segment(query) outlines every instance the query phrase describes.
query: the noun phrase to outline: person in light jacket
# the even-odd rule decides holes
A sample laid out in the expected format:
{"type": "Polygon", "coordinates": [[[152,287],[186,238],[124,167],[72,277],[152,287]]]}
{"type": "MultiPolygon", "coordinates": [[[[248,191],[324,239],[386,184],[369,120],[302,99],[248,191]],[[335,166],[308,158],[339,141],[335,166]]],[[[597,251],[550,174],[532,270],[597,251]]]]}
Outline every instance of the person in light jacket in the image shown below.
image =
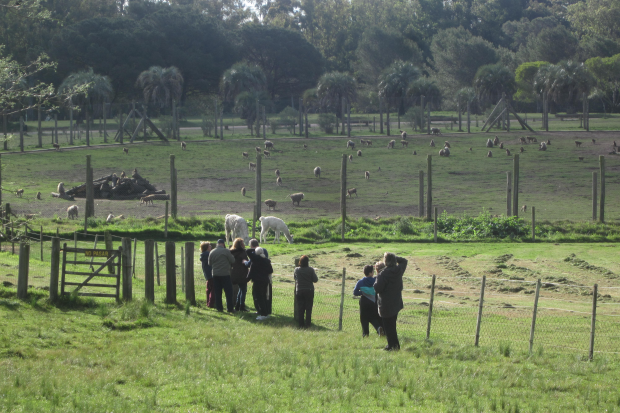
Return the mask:
{"type": "Polygon", "coordinates": [[[377,293],[378,308],[379,314],[382,318],[383,326],[387,339],[388,345],[383,349],[387,351],[399,350],[400,346],[397,333],[396,324],[399,311],[404,308],[402,297],[403,283],[402,278],[407,266],[408,261],[404,258],[395,256],[395,254],[385,252],[383,261],[386,267],[377,276],[374,288],[377,293]]]}
{"type": "Polygon", "coordinates": [[[200,259],[204,276],[206,281],[206,299],[207,307],[211,308],[215,308],[215,300],[213,283],[212,278],[212,269],[208,262],[208,258],[212,248],[211,242],[201,242],[200,246],[201,252],[200,259]]]}
{"type": "Polygon", "coordinates": [[[233,313],[234,311],[234,304],[232,295],[231,268],[235,260],[231,252],[226,248],[224,239],[219,239],[217,245],[217,247],[209,253],[208,263],[212,268],[216,309],[221,312],[223,311],[222,291],[223,289],[226,296],[227,311],[233,313]]]}
{"type": "Polygon", "coordinates": [[[311,319],[314,295],[314,283],[319,282],[314,268],[309,266],[309,256],[303,255],[299,261],[299,267],[295,268],[294,274],[295,284],[295,290],[297,305],[297,314],[299,326],[301,328],[309,328],[311,325],[311,319]]]}

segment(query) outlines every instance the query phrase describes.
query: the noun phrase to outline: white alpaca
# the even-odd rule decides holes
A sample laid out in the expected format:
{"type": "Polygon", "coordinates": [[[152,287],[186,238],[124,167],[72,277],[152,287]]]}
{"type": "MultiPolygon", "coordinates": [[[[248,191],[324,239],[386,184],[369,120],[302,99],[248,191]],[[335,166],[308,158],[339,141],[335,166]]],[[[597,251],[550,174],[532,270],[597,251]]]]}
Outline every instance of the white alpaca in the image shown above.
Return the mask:
{"type": "Polygon", "coordinates": [[[269,230],[273,230],[275,234],[274,242],[279,242],[279,236],[281,231],[287,239],[289,243],[293,244],[293,238],[291,235],[287,226],[282,219],[271,216],[267,217],[260,217],[261,225],[261,229],[260,238],[261,242],[266,242],[266,237],[269,231],[269,230]]]}
{"type": "Polygon", "coordinates": [[[247,246],[248,242],[249,244],[248,225],[245,219],[240,216],[231,214],[225,216],[225,227],[226,243],[230,239],[231,244],[235,238],[242,238],[247,246]]]}
{"type": "Polygon", "coordinates": [[[109,214],[106,220],[106,223],[109,223],[113,221],[114,217],[114,215],[113,214],[109,214]]]}

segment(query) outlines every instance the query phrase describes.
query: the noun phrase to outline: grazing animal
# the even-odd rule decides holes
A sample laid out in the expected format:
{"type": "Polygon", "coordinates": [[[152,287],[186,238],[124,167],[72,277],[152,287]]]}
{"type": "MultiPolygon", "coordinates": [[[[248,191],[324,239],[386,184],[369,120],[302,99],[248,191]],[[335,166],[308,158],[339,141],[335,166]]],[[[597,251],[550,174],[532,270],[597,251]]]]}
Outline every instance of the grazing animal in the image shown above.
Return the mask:
{"type": "Polygon", "coordinates": [[[378,170],[378,172],[381,172],[381,167],[379,167],[378,170]]]}
{"type": "Polygon", "coordinates": [[[523,137],[518,138],[520,139],[520,143],[525,144],[527,143],[526,139],[527,138],[523,137]]]}
{"type": "Polygon", "coordinates": [[[433,139],[431,139],[430,143],[430,147],[435,147],[435,144],[433,139]]]}
{"type": "Polygon", "coordinates": [[[247,157],[249,156],[247,152],[242,152],[242,156],[245,158],[249,158],[247,157]]]}
{"type": "Polygon", "coordinates": [[[497,135],[496,135],[493,141],[494,146],[495,145],[499,145],[500,143],[500,141],[497,135]]]}
{"type": "Polygon", "coordinates": [[[367,181],[370,177],[370,173],[369,171],[365,171],[365,179],[367,179],[367,181]]]}
{"type": "Polygon", "coordinates": [[[350,163],[351,162],[353,161],[353,155],[349,155],[348,158],[350,163]]]}
{"type": "Polygon", "coordinates": [[[67,208],[67,219],[73,219],[73,218],[77,219],[78,217],[78,215],[79,209],[77,205],[72,205],[67,208]]]}
{"type": "Polygon", "coordinates": [[[494,145],[492,140],[490,139],[488,139],[486,143],[486,147],[489,148],[493,148],[494,145]]]}
{"type": "Polygon", "coordinates": [[[120,177],[120,179],[124,179],[126,178],[126,174],[125,171],[122,171],[120,177]]]}
{"type": "Polygon", "coordinates": [[[274,211],[277,204],[277,202],[270,199],[268,199],[264,201],[265,205],[269,208],[267,209],[270,210],[273,208],[274,211]]]}
{"type": "Polygon", "coordinates": [[[266,157],[270,157],[270,152],[266,150],[264,150],[263,153],[266,157]]]}
{"type": "Polygon", "coordinates": [[[274,145],[273,142],[267,140],[267,141],[264,142],[265,149],[269,149],[273,150],[274,149],[274,145]]]}
{"type": "Polygon", "coordinates": [[[442,148],[439,152],[439,156],[441,157],[445,156],[445,147],[443,150],[442,148]]]}
{"type": "Polygon", "coordinates": [[[127,155],[128,155],[129,149],[125,147],[126,148],[123,148],[124,153],[127,155]]]}
{"type": "Polygon", "coordinates": [[[593,144],[597,143],[596,142],[596,140],[595,139],[591,139],[593,144]]]}
{"type": "Polygon", "coordinates": [[[21,198],[23,196],[24,190],[25,189],[18,189],[16,192],[16,196],[21,198]]]}
{"type": "Polygon", "coordinates": [[[546,151],[547,147],[546,143],[545,142],[541,142],[539,148],[539,150],[546,151]]]}
{"type": "Polygon", "coordinates": [[[431,133],[434,135],[441,135],[441,130],[438,128],[431,128],[431,133]]]}
{"type": "Polygon", "coordinates": [[[472,152],[472,147],[471,148],[470,146],[469,151],[472,152]]]}
{"type": "Polygon", "coordinates": [[[256,152],[259,154],[263,153],[262,152],[262,149],[261,148],[257,146],[258,147],[255,147],[256,152]]]}
{"type": "Polygon", "coordinates": [[[396,140],[392,140],[388,143],[387,148],[390,149],[394,149],[395,141],[396,140]]]}
{"type": "Polygon", "coordinates": [[[501,149],[505,149],[504,148],[503,142],[500,142],[499,148],[501,149]]]}
{"type": "Polygon", "coordinates": [[[57,151],[60,151],[60,145],[56,143],[54,143],[52,144],[53,148],[57,151]]]}
{"type": "Polygon", "coordinates": [[[583,143],[579,141],[575,141],[576,147],[580,147],[582,144],[583,143]]]}
{"type": "Polygon", "coordinates": [[[316,177],[320,178],[321,172],[321,168],[318,166],[314,168],[314,173],[315,177],[316,177]]]}
{"type": "Polygon", "coordinates": [[[616,141],[613,141],[613,146],[616,147],[617,147],[616,141]]]}
{"type": "Polygon", "coordinates": [[[275,174],[278,178],[280,175],[280,170],[278,169],[275,170],[275,174]]]}
{"type": "Polygon", "coordinates": [[[578,157],[579,162],[580,161],[583,161],[584,159],[584,157],[578,157]]]}
{"type": "Polygon", "coordinates": [[[249,165],[249,169],[251,170],[255,170],[256,168],[256,163],[254,163],[250,162],[249,165]]]}
{"type": "Polygon", "coordinates": [[[41,200],[41,192],[37,192],[36,197],[37,200],[41,200]]]}
{"type": "Polygon", "coordinates": [[[522,212],[526,212],[527,210],[527,205],[524,204],[520,209],[522,212]]]}
{"type": "Polygon", "coordinates": [[[534,137],[526,136],[527,141],[531,143],[537,143],[537,139],[534,137]]]}
{"type": "Polygon", "coordinates": [[[347,145],[347,149],[352,148],[350,149],[354,149],[355,145],[355,144],[352,140],[348,140],[347,145]]]}
{"type": "Polygon", "coordinates": [[[182,150],[186,150],[187,146],[186,142],[182,141],[181,144],[181,146],[182,150]]]}
{"type": "Polygon", "coordinates": [[[291,235],[287,226],[282,219],[276,217],[270,216],[265,217],[260,217],[261,226],[260,241],[262,242],[266,242],[266,237],[269,231],[273,230],[275,234],[274,243],[280,241],[280,233],[283,233],[286,238],[291,245],[293,242],[293,238],[291,235]]]}
{"type": "Polygon", "coordinates": [[[406,132],[401,130],[400,132],[401,134],[401,139],[406,140],[407,138],[407,134],[406,132]]]}
{"type": "Polygon", "coordinates": [[[547,145],[551,145],[549,138],[546,143],[547,145]]]}
{"type": "Polygon", "coordinates": [[[366,145],[368,146],[372,146],[372,140],[366,140],[366,145]]]}
{"type": "Polygon", "coordinates": [[[366,140],[364,139],[360,139],[360,144],[365,145],[366,144],[366,140]]]}
{"type": "Polygon", "coordinates": [[[487,156],[488,157],[492,157],[492,151],[488,151],[487,156]]]}
{"type": "Polygon", "coordinates": [[[295,204],[296,202],[299,207],[300,205],[300,201],[305,198],[303,193],[296,193],[294,194],[290,194],[286,197],[290,197],[293,203],[294,206],[295,204]]]}
{"type": "Polygon", "coordinates": [[[303,147],[304,150],[307,150],[308,149],[308,145],[306,144],[304,144],[303,147]]]}
{"type": "Polygon", "coordinates": [[[109,214],[106,219],[106,223],[108,223],[112,222],[113,218],[114,220],[114,216],[113,214],[109,214]]]}
{"type": "Polygon", "coordinates": [[[523,153],[524,152],[524,148],[522,147],[520,147],[520,153],[523,153]]]}
{"type": "Polygon", "coordinates": [[[244,187],[241,188],[241,193],[244,198],[246,194],[246,188],[244,187]]]}
{"type": "Polygon", "coordinates": [[[229,214],[225,216],[225,239],[227,243],[230,238],[231,244],[235,238],[242,238],[247,245],[249,243],[248,226],[246,221],[243,217],[233,214],[229,214]]]}
{"type": "Polygon", "coordinates": [[[444,147],[451,148],[451,146],[449,142],[447,141],[444,142],[444,147]]]}
{"type": "Polygon", "coordinates": [[[57,191],[61,196],[65,194],[64,182],[60,182],[57,187],[57,191]]]}
{"type": "Polygon", "coordinates": [[[277,187],[278,186],[282,186],[282,181],[281,177],[278,176],[276,180],[277,187]]]}
{"type": "Polygon", "coordinates": [[[147,195],[149,196],[142,197],[141,200],[141,204],[145,204],[147,207],[149,203],[152,205],[153,205],[153,201],[155,197],[154,195],[147,195]]]}
{"type": "Polygon", "coordinates": [[[360,157],[362,156],[362,151],[360,150],[357,151],[357,156],[360,157]]]}
{"type": "Polygon", "coordinates": [[[444,155],[445,157],[449,157],[451,152],[450,153],[450,148],[446,147],[444,147],[444,155]]]}
{"type": "Polygon", "coordinates": [[[506,149],[506,152],[507,156],[510,156],[511,154],[510,150],[506,149]]]}
{"type": "Polygon", "coordinates": [[[356,188],[350,188],[352,189],[347,189],[347,196],[350,197],[353,195],[351,194],[355,194],[357,198],[357,192],[356,188]]]}
{"type": "Polygon", "coordinates": [[[414,149],[413,155],[417,155],[417,153],[414,149]]]}
{"type": "Polygon", "coordinates": [[[401,144],[403,148],[406,147],[408,147],[408,141],[404,140],[401,140],[401,144]]]}

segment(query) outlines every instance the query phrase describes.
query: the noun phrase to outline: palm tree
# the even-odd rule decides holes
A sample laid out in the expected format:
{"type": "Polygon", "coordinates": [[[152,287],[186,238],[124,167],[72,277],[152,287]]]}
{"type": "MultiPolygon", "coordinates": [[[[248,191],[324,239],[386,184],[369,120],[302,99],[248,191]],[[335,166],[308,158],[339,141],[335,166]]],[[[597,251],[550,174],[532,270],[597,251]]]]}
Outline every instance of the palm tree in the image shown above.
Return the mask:
{"type": "Polygon", "coordinates": [[[317,88],[306,89],[302,95],[304,108],[306,113],[310,111],[315,111],[319,109],[320,105],[320,101],[317,94],[317,88]]]}
{"type": "Polygon", "coordinates": [[[510,97],[516,90],[516,86],[514,74],[506,67],[498,63],[499,64],[485,65],[481,66],[476,73],[474,80],[474,85],[479,101],[483,102],[486,98],[494,104],[501,99],[502,94],[505,93],[510,97]]]}
{"type": "Polygon", "coordinates": [[[408,97],[415,97],[424,96],[426,101],[430,103],[435,107],[439,107],[441,100],[441,93],[435,82],[430,80],[426,78],[420,78],[410,83],[406,93],[408,97]]]}
{"type": "Polygon", "coordinates": [[[378,88],[380,97],[385,98],[387,102],[398,100],[399,114],[404,114],[404,98],[408,89],[410,84],[418,79],[421,74],[420,70],[410,62],[405,62],[398,60],[383,71],[379,78],[378,88]]]}
{"type": "Polygon", "coordinates": [[[58,89],[59,94],[64,93],[71,94],[71,91],[78,87],[85,88],[85,92],[80,94],[74,95],[79,106],[85,105],[87,108],[94,108],[94,103],[102,104],[107,100],[109,100],[113,92],[112,84],[110,78],[106,76],[95,74],[92,68],[71,74],[64,79],[58,89]]]}
{"type": "Polygon", "coordinates": [[[357,97],[357,84],[354,78],[350,75],[345,73],[334,71],[325,74],[319,79],[316,90],[317,95],[321,105],[335,109],[337,116],[342,118],[341,108],[343,98],[350,104],[355,101],[357,97]]]}
{"type": "Polygon", "coordinates": [[[264,90],[267,84],[266,77],[262,69],[258,66],[245,63],[236,63],[229,69],[224,72],[221,82],[221,88],[225,98],[231,99],[243,92],[248,92],[264,90]]]}
{"type": "Polygon", "coordinates": [[[173,100],[179,100],[182,94],[184,79],[179,69],[173,66],[167,68],[163,68],[159,66],[152,66],[147,70],[142,72],[138,77],[136,83],[136,87],[143,89],[145,103],[152,102],[159,104],[160,108],[165,108],[171,106],[173,100]]]}
{"type": "Polygon", "coordinates": [[[534,88],[537,93],[541,93],[548,92],[550,97],[556,104],[562,101],[567,102],[567,113],[574,113],[574,105],[581,95],[581,93],[588,93],[593,82],[592,76],[587,71],[586,66],[582,63],[575,62],[570,60],[561,62],[556,65],[550,65],[541,67],[538,71],[534,79],[534,88]]]}

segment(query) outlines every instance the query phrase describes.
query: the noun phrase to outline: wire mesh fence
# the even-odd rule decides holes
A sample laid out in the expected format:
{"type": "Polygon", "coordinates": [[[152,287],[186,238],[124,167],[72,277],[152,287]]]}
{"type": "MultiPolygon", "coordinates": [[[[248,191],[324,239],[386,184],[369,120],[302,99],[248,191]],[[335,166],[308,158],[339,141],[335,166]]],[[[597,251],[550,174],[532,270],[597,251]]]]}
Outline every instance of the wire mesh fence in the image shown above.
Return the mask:
{"type": "MultiPolygon", "coordinates": [[[[398,314],[398,334],[407,340],[422,340],[427,338],[460,345],[474,345],[478,334],[480,346],[507,345],[510,349],[521,351],[549,349],[588,356],[592,339],[594,353],[620,354],[620,289],[616,287],[601,287],[597,294],[595,326],[592,331],[593,287],[540,282],[540,295],[536,298],[536,281],[489,279],[483,291],[483,277],[437,277],[434,290],[431,277],[406,277],[406,287],[403,292],[404,309],[398,314]],[[563,289],[580,292],[569,299],[552,294],[563,289]],[[448,285],[460,285],[454,288],[448,285]]],[[[349,275],[342,295],[342,280],[321,279],[316,283],[312,318],[313,326],[330,330],[337,330],[341,322],[343,331],[361,332],[358,301],[352,294],[354,283],[349,275]]],[[[44,235],[42,245],[40,233],[29,230],[24,234],[30,245],[28,287],[48,290],[50,286],[51,237],[44,235]]],[[[272,314],[294,322],[294,280],[292,274],[280,269],[272,277],[272,314]]],[[[145,256],[144,241],[131,240],[131,269],[134,299],[145,297],[145,263],[150,258],[145,256]]],[[[8,289],[17,288],[19,268],[19,247],[14,254],[10,243],[2,243],[0,249],[0,282],[8,289]]],[[[164,242],[157,242],[154,254],[154,297],[156,303],[165,303],[167,295],[166,256],[164,242]]],[[[179,302],[185,301],[185,243],[175,243],[174,262],[176,295],[179,302]]],[[[61,245],[86,249],[105,248],[103,234],[81,234],[73,239],[61,239],[61,245]]],[[[206,302],[205,282],[199,257],[199,249],[195,248],[193,264],[194,284],[197,302],[206,302]]],[[[86,277],[77,275],[67,275],[67,281],[80,282],[86,277]]],[[[111,245],[117,250],[121,245],[121,238],[113,236],[111,245]]],[[[249,308],[253,307],[250,283],[246,303],[249,308]]],[[[98,291],[97,287],[85,286],[80,292],[90,293],[98,291]]],[[[66,260],[83,260],[77,252],[66,260]]]]}

